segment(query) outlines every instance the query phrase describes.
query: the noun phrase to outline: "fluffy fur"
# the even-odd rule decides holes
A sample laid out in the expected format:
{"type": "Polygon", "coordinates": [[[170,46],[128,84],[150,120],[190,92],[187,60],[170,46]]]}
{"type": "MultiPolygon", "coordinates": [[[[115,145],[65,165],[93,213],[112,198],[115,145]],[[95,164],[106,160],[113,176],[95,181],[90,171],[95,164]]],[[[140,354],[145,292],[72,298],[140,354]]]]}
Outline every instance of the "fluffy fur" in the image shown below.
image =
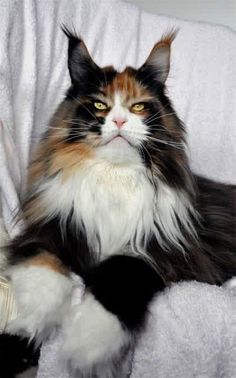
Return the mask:
{"type": "Polygon", "coordinates": [[[113,376],[116,372],[118,359],[128,349],[130,342],[130,336],[127,331],[123,328],[116,316],[109,312],[96,300],[92,294],[87,293],[81,304],[73,307],[73,309],[66,318],[62,329],[64,340],[61,352],[61,358],[67,361],[68,365],[80,376],[85,377],[91,376],[93,377],[98,375],[102,377],[107,378],[113,376]]]}
{"type": "Polygon", "coordinates": [[[17,301],[17,309],[18,315],[7,327],[6,331],[13,334],[22,334],[31,338],[36,337],[39,342],[46,337],[56,325],[61,324],[61,319],[69,307],[69,300],[72,290],[72,283],[70,279],[58,273],[40,266],[22,266],[18,267],[13,267],[8,271],[8,275],[11,281],[11,285],[13,294],[17,301]]]}
{"type": "Polygon", "coordinates": [[[56,324],[53,313],[62,303],[68,292],[63,283],[70,272],[80,275],[85,285],[85,299],[80,308],[81,314],[74,309],[68,317],[65,333],[64,358],[71,361],[73,368],[84,374],[103,377],[119,375],[119,370],[115,369],[129,345],[133,342],[144,324],[149,302],[155,294],[173,281],[194,279],[205,282],[221,284],[236,273],[235,232],[235,190],[233,186],[220,184],[196,176],[190,170],[186,153],[184,128],[165,92],[165,81],[168,75],[170,60],[170,47],[174,37],[173,32],[165,36],[154,47],[146,61],[138,70],[128,67],[122,72],[117,72],[111,67],[99,68],[91,58],[82,40],[65,29],[69,39],[68,62],[71,84],[65,99],[59,107],[35,154],[29,170],[28,188],[22,207],[22,213],[26,226],[24,232],[13,241],[9,249],[10,264],[14,264],[11,277],[16,291],[16,299],[19,305],[24,302],[24,310],[28,314],[34,312],[33,321],[21,322],[14,328],[14,332],[29,331],[30,337],[40,334],[52,323],[56,324]],[[46,306],[32,295],[35,291],[42,290],[42,284],[53,289],[46,297],[46,306]],[[43,268],[43,275],[38,273],[43,268]],[[47,310],[51,315],[46,317],[47,310]]]}

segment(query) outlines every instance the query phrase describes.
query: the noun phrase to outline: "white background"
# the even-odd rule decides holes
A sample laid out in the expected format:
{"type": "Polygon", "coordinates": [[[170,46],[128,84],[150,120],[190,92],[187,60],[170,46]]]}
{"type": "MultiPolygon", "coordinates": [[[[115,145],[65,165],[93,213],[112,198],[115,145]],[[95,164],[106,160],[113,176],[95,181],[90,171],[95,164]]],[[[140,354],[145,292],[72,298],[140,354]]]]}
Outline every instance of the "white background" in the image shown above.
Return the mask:
{"type": "Polygon", "coordinates": [[[144,10],[161,14],[168,15],[185,19],[210,22],[213,23],[217,23],[229,26],[236,30],[236,0],[126,0],[140,6],[144,10]]]}

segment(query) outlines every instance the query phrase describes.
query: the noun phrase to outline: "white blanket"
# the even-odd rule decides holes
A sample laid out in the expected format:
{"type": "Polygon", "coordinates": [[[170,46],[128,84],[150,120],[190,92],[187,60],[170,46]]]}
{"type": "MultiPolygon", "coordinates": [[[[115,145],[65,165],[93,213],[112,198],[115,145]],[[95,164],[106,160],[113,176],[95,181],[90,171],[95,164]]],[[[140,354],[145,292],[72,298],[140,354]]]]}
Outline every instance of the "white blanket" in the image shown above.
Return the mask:
{"type": "MultiPolygon", "coordinates": [[[[236,183],[236,50],[236,33],[229,29],[219,26],[213,26],[202,23],[193,23],[145,13],[134,6],[120,1],[108,0],[0,0],[0,186],[0,200],[4,223],[11,237],[18,231],[13,222],[13,215],[25,186],[26,171],[32,146],[36,143],[40,134],[44,131],[51,116],[69,84],[69,78],[66,66],[67,41],[59,26],[64,22],[68,27],[73,26],[83,37],[95,61],[101,65],[114,64],[116,68],[122,69],[126,65],[141,66],[153,45],[165,31],[173,27],[181,27],[172,49],[171,70],[167,84],[169,94],[180,116],[187,125],[190,158],[193,169],[197,172],[220,181],[236,183]]],[[[182,340],[183,354],[179,354],[179,348],[169,348],[178,333],[178,323],[175,317],[168,322],[175,332],[169,334],[165,344],[165,335],[159,327],[149,333],[153,340],[149,343],[145,335],[137,352],[134,366],[136,377],[166,377],[157,373],[157,364],[167,364],[175,373],[176,366],[189,368],[187,376],[182,373],[178,377],[214,377],[206,371],[195,375],[193,360],[195,347],[201,354],[201,335],[190,349],[189,340],[180,328],[178,341],[182,340]],[[162,340],[162,347],[171,357],[156,354],[153,345],[159,350],[155,340],[162,340]],[[148,376],[149,368],[154,370],[148,376]]],[[[201,289],[194,285],[193,290],[196,296],[195,311],[206,311],[205,321],[209,324],[215,319],[221,321],[224,317],[216,317],[217,312],[214,303],[219,303],[219,310],[224,297],[226,310],[232,314],[230,309],[233,303],[231,296],[222,297],[222,292],[212,287],[204,287],[204,292],[216,300],[202,303],[201,289]]],[[[218,343],[219,355],[215,356],[215,364],[220,364],[219,358],[224,359],[227,349],[222,354],[217,335],[212,328],[212,338],[207,345],[218,343]]],[[[156,323],[158,327],[163,307],[157,307],[162,299],[157,299],[156,323]]],[[[40,367],[46,369],[45,352],[42,356],[40,367]]],[[[225,320],[231,327],[232,336],[235,335],[235,327],[231,326],[230,316],[225,320]]],[[[182,311],[182,318],[191,324],[191,307],[188,319],[182,311]]],[[[59,377],[51,371],[47,378],[59,377]]],[[[216,377],[234,377],[221,374],[216,377]]],[[[52,363],[56,369],[56,357],[52,363]]]]}

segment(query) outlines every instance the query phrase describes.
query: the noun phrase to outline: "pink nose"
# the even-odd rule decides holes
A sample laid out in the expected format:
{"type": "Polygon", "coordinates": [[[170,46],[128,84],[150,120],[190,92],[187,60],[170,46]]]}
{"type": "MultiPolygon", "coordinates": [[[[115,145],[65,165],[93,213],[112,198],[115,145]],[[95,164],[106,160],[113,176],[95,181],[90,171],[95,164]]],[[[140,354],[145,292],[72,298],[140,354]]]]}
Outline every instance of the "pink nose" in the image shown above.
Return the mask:
{"type": "Polygon", "coordinates": [[[118,126],[116,127],[120,128],[128,121],[124,118],[120,117],[121,118],[117,117],[113,119],[113,122],[118,126]]]}

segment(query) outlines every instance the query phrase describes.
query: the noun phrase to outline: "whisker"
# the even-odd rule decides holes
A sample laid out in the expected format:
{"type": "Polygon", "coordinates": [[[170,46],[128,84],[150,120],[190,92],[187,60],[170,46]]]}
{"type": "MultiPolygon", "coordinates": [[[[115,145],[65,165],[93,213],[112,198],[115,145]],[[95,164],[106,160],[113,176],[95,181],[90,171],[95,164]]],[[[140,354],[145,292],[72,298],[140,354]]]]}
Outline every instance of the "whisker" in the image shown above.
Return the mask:
{"type": "Polygon", "coordinates": [[[168,116],[174,115],[176,113],[174,112],[170,112],[172,113],[168,113],[161,115],[158,117],[153,118],[149,120],[148,118],[146,122],[145,120],[145,124],[148,125],[152,122],[162,118],[164,118],[168,116]]]}
{"type": "MultiPolygon", "coordinates": [[[[152,125],[152,131],[154,131],[156,133],[164,134],[170,137],[177,138],[181,138],[182,140],[182,135],[181,131],[175,130],[169,130],[165,128],[163,128],[163,126],[159,124],[154,124],[156,125],[152,125]]],[[[149,132],[149,135],[151,135],[151,132],[149,132]]]]}
{"type": "Polygon", "coordinates": [[[151,121],[153,118],[161,113],[161,110],[153,114],[149,117],[148,117],[146,121],[151,121]]]}
{"type": "Polygon", "coordinates": [[[151,145],[152,146],[148,146],[145,148],[150,147],[152,147],[152,149],[158,151],[158,152],[162,152],[158,147],[151,145]]]}
{"type": "Polygon", "coordinates": [[[165,141],[157,138],[152,138],[154,137],[147,136],[148,140],[151,140],[152,142],[156,142],[166,145],[173,147],[177,149],[184,150],[184,147],[182,143],[174,142],[165,141]]]}
{"type": "Polygon", "coordinates": [[[161,114],[161,116],[160,117],[160,118],[164,116],[170,114],[168,115],[172,114],[172,115],[177,113],[174,112],[170,113],[162,114],[161,113],[162,111],[168,109],[166,108],[170,106],[169,105],[167,102],[167,104],[163,106],[162,104],[162,108],[157,112],[150,116],[147,120],[148,121],[154,120],[155,116],[161,114]]]}
{"type": "Polygon", "coordinates": [[[160,139],[156,139],[155,141],[159,142],[157,143],[162,143],[168,145],[178,148],[182,149],[183,148],[183,144],[181,143],[169,141],[164,141],[160,139]]]}

